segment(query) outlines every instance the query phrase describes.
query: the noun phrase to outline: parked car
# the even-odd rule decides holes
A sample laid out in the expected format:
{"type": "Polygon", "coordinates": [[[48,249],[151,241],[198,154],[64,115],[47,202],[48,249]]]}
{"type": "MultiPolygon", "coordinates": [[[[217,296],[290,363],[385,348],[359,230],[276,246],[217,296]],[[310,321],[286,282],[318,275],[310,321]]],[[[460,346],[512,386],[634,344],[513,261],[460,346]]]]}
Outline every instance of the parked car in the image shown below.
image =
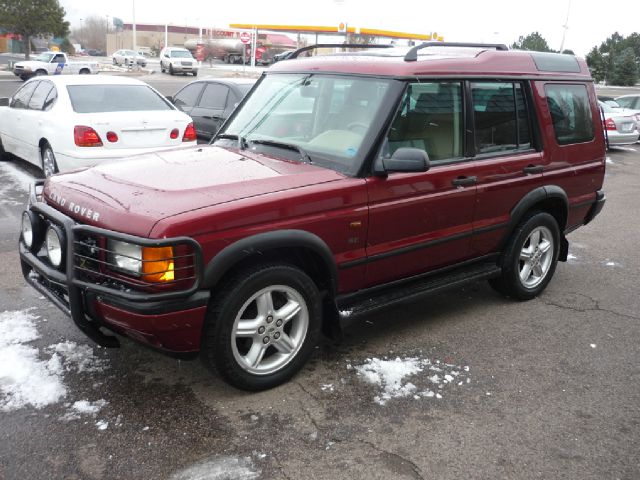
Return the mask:
{"type": "Polygon", "coordinates": [[[87,52],[89,56],[106,56],[106,52],[102,50],[96,49],[88,49],[87,52]]]}
{"type": "Polygon", "coordinates": [[[20,78],[25,81],[35,76],[69,74],[97,74],[99,71],[99,64],[94,61],[69,61],[67,54],[63,52],[43,52],[33,59],[28,61],[17,62],[14,66],[13,73],[20,78]]]}
{"type": "Polygon", "coordinates": [[[121,49],[117,51],[112,54],[112,61],[113,65],[122,65],[124,66],[133,65],[134,61],[141,67],[146,67],[147,63],[147,59],[143,55],[137,54],[132,50],[121,49]]]}
{"type": "Polygon", "coordinates": [[[136,79],[116,76],[57,76],[49,78],[35,78],[28,81],[10,98],[0,99],[0,154],[10,153],[41,168],[46,178],[55,173],[165,148],[188,146],[197,139],[191,118],[179,111],[152,87],[136,79]]]}
{"type": "Polygon", "coordinates": [[[160,55],[160,67],[162,73],[167,72],[173,75],[176,73],[190,73],[194,76],[196,76],[198,71],[198,64],[191,54],[186,48],[174,47],[166,47],[161,50],[160,55]]]}
{"type": "Polygon", "coordinates": [[[180,90],[172,97],[167,97],[176,107],[187,114],[192,118],[199,138],[209,140],[213,136],[255,83],[256,79],[232,78],[214,78],[194,81],[188,84],[180,90]]]}
{"type": "Polygon", "coordinates": [[[635,114],[630,115],[628,112],[624,112],[603,102],[598,102],[603,113],[603,123],[608,144],[613,146],[620,145],[629,145],[637,142],[640,136],[638,125],[638,120],[635,114]]]}
{"type": "Polygon", "coordinates": [[[636,94],[631,94],[615,97],[615,100],[621,107],[640,111],[640,95],[636,94]]]}
{"type": "Polygon", "coordinates": [[[56,176],[37,184],[23,219],[19,256],[26,281],[66,312],[85,333],[103,346],[117,346],[118,338],[104,334],[107,329],[183,358],[198,355],[235,387],[256,391],[280,385],[299,371],[312,354],[322,332],[331,335],[371,311],[486,278],[497,291],[517,300],[529,300],[544,292],[560,262],[568,259],[568,234],[593,220],[604,206],[605,142],[593,82],[586,61],[573,56],[526,51],[509,51],[506,46],[434,42],[401,49],[320,56],[280,62],[269,68],[209,145],[151,155],[56,176]]]}

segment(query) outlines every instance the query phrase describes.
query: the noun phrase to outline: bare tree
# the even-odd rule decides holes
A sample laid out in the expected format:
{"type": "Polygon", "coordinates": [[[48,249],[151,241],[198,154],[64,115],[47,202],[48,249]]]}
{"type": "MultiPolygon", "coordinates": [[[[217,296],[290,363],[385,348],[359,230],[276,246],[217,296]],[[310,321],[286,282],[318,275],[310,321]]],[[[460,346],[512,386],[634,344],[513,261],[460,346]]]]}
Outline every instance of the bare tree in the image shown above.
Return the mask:
{"type": "Polygon", "coordinates": [[[106,50],[106,34],[107,36],[109,26],[107,17],[102,17],[97,15],[93,15],[81,21],[80,27],[72,29],[72,34],[76,41],[80,43],[83,49],[93,49],[106,50]]]}

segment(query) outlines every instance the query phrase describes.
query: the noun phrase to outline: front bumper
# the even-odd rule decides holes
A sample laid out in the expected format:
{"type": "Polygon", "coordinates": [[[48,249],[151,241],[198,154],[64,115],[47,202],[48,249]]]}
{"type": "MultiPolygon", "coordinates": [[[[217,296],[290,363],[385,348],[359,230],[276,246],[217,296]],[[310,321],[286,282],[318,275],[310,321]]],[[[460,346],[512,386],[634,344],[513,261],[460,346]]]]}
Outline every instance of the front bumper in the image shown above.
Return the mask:
{"type": "Polygon", "coordinates": [[[177,64],[173,63],[172,66],[174,72],[191,72],[198,71],[198,66],[199,65],[195,64],[191,66],[177,64]]]}
{"type": "Polygon", "coordinates": [[[78,263],[75,247],[81,235],[88,231],[97,232],[122,241],[132,241],[135,237],[79,224],[43,202],[37,200],[33,191],[30,197],[29,209],[46,220],[63,228],[66,238],[65,245],[66,257],[63,270],[58,270],[46,262],[38,252],[31,251],[20,241],[19,249],[22,271],[26,281],[70,317],[85,334],[101,346],[116,347],[120,344],[116,337],[105,333],[104,328],[123,335],[171,355],[186,357],[195,355],[199,351],[201,334],[209,299],[209,292],[198,290],[202,276],[202,259],[199,245],[192,240],[183,238],[157,241],[141,238],[134,239],[145,246],[162,246],[177,241],[190,243],[194,250],[194,281],[190,288],[176,291],[152,292],[133,291],[122,288],[115,288],[107,283],[91,283],[82,276],[82,268],[78,263]]]}

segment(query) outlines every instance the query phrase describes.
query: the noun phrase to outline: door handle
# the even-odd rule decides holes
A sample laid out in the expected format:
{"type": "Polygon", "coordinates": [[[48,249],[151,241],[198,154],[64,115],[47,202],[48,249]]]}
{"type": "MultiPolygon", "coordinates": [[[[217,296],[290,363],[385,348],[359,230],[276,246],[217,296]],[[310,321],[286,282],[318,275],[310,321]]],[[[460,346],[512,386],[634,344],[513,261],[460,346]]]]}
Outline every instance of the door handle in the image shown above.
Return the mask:
{"type": "Polygon", "coordinates": [[[459,187],[474,185],[477,183],[477,177],[475,176],[460,176],[453,180],[452,183],[454,186],[459,187]]]}
{"type": "Polygon", "coordinates": [[[544,168],[544,166],[540,165],[529,165],[522,170],[526,174],[538,174],[543,172],[544,168]]]}

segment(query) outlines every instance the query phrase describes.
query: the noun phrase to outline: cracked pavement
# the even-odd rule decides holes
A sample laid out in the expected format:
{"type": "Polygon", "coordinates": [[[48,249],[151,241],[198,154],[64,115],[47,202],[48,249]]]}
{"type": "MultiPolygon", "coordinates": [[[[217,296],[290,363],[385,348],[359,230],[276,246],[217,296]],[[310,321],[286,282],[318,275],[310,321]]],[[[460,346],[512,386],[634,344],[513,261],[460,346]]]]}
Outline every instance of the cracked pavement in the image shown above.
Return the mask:
{"type": "MultiPolygon", "coordinates": [[[[605,184],[607,204],[595,222],[569,235],[571,261],[560,264],[548,289],[539,298],[521,304],[498,296],[483,282],[420,301],[380,311],[354,325],[340,344],[327,341],[318,347],[310,363],[291,382],[270,391],[250,394],[233,389],[196,362],[179,362],[125,341],[120,350],[95,349],[95,355],[109,363],[107,371],[89,374],[65,373],[64,381],[70,393],[63,401],[39,410],[28,408],[0,413],[0,479],[137,479],[187,478],[179,472],[195,465],[205,465],[209,476],[192,478],[328,479],[476,479],[503,478],[640,479],[640,258],[637,254],[640,195],[640,148],[612,151],[605,184]],[[442,398],[392,398],[383,407],[373,400],[380,390],[362,380],[351,366],[362,365],[367,358],[422,357],[470,367],[469,384],[442,389],[442,398]],[[105,399],[107,404],[97,416],[62,422],[69,401],[105,399]],[[110,423],[104,431],[95,427],[97,419],[110,423]]],[[[20,274],[15,247],[23,193],[18,187],[4,191],[0,204],[0,312],[35,307],[40,337],[34,344],[43,351],[49,345],[66,340],[92,345],[61,313],[24,284],[20,274]]],[[[19,163],[18,167],[29,175],[35,172],[19,163]]]]}

